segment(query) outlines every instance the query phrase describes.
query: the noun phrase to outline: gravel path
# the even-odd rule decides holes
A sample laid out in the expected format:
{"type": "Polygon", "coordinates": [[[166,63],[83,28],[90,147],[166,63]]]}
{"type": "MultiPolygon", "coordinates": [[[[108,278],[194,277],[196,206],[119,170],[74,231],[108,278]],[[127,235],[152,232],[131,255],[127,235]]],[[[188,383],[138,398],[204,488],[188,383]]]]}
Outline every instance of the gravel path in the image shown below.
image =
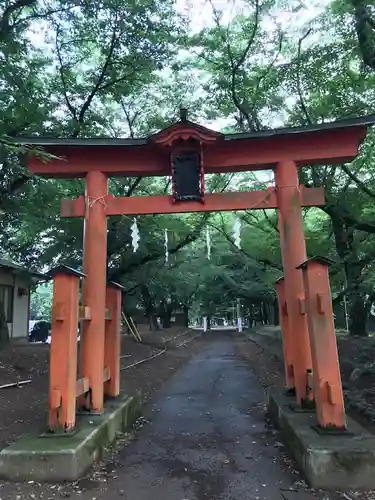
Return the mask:
{"type": "Polygon", "coordinates": [[[207,332],[204,339],[188,344],[189,349],[177,349],[150,362],[144,375],[151,387],[162,367],[171,374],[164,373],[164,383],[150,392],[151,399],[135,433],[123,436],[113,451],[81,480],[71,485],[47,485],[29,484],[19,485],[1,484],[0,493],[1,500],[24,500],[29,499],[48,500],[65,498],[87,500],[222,500],[322,500],[353,499],[358,497],[309,490],[281,442],[277,432],[265,421],[265,391],[251,366],[264,363],[261,357],[249,363],[239,346],[239,338],[234,332],[207,332]]]}
{"type": "Polygon", "coordinates": [[[210,343],[178,372],[163,389],[148,412],[152,422],[141,429],[136,439],[121,451],[111,480],[87,489],[73,497],[84,500],[101,499],[150,500],[158,498],[172,500],[266,500],[316,498],[315,494],[306,492],[297,472],[285,464],[277,433],[265,424],[264,413],[264,391],[246,361],[237,354],[229,335],[214,333],[218,338],[210,343]]]}

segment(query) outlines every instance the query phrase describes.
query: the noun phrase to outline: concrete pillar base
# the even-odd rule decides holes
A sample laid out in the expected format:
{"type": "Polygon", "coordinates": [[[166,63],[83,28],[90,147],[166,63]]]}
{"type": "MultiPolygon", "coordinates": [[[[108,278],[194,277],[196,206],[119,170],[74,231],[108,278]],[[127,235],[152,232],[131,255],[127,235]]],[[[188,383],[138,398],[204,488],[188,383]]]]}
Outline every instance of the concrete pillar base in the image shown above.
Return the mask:
{"type": "Polygon", "coordinates": [[[375,436],[367,431],[352,419],[347,418],[347,431],[334,433],[321,430],[317,432],[317,420],[316,415],[311,413],[295,412],[290,408],[290,398],[280,392],[269,392],[268,411],[270,417],[280,431],[282,438],[291,451],[300,467],[303,471],[310,486],[314,488],[343,490],[350,489],[360,489],[367,490],[375,488],[375,436]]]}
{"type": "Polygon", "coordinates": [[[120,398],[110,401],[106,406],[103,415],[93,418],[89,415],[78,417],[76,432],[65,436],[57,435],[25,436],[0,452],[0,477],[5,480],[16,481],[23,481],[32,480],[42,482],[74,481],[83,476],[91,465],[100,457],[104,449],[114,442],[118,433],[123,432],[132,425],[140,415],[141,409],[141,398],[138,396],[120,398]]]}

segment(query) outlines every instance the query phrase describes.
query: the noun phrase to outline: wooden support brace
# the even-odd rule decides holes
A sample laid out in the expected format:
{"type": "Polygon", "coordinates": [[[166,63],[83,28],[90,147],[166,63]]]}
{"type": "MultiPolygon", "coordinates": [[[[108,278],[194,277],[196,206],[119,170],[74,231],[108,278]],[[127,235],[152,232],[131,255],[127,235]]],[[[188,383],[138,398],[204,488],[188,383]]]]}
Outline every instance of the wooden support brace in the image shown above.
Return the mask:
{"type": "Polygon", "coordinates": [[[325,314],[325,310],[324,297],[321,293],[317,293],[316,295],[317,301],[317,310],[319,314],[323,315],[325,314]]]}
{"type": "Polygon", "coordinates": [[[89,381],[87,378],[81,378],[76,381],[76,398],[77,398],[85,394],[89,391],[90,388],[89,381]]]}
{"type": "Polygon", "coordinates": [[[107,288],[106,297],[106,304],[107,310],[111,312],[108,316],[105,327],[105,339],[104,362],[105,367],[104,372],[104,393],[106,396],[115,397],[119,395],[120,391],[120,359],[121,347],[120,343],[121,323],[121,310],[122,292],[123,288],[119,285],[111,282],[107,288]]]}
{"type": "Polygon", "coordinates": [[[110,373],[110,369],[109,367],[105,367],[103,375],[103,380],[104,382],[108,382],[109,381],[111,377],[110,373]]]}
{"type": "Polygon", "coordinates": [[[282,329],[283,349],[284,365],[286,384],[287,389],[294,389],[294,373],[292,351],[292,343],[290,327],[288,319],[288,314],[287,303],[285,299],[285,283],[284,278],[280,278],[276,283],[276,289],[278,298],[279,306],[279,318],[282,329]]]}
{"type": "Polygon", "coordinates": [[[91,319],[91,311],[90,307],[84,306],[80,306],[79,309],[79,320],[82,321],[90,321],[91,319]]]}
{"type": "MultiPolygon", "coordinates": [[[[79,320],[82,321],[90,321],[92,316],[91,312],[91,308],[86,306],[80,306],[79,309],[79,320]]],[[[105,316],[106,320],[110,320],[111,318],[111,312],[109,309],[105,309],[105,316]]]]}
{"type": "Polygon", "coordinates": [[[333,405],[340,404],[340,394],[341,388],[336,386],[332,386],[328,381],[326,384],[328,394],[328,398],[329,402],[333,405]]]}
{"type": "Polygon", "coordinates": [[[60,302],[56,303],[55,302],[52,306],[52,316],[56,322],[63,322],[65,318],[64,309],[64,304],[60,302]]]}
{"type": "Polygon", "coordinates": [[[50,392],[49,396],[49,400],[50,410],[55,410],[61,407],[62,397],[61,390],[59,389],[51,389],[50,392]]]}
{"type": "Polygon", "coordinates": [[[50,379],[48,427],[53,431],[61,430],[66,431],[73,429],[75,425],[76,403],[77,353],[78,302],[79,298],[79,280],[82,275],[69,268],[60,267],[51,272],[54,280],[52,315],[52,324],[50,358],[50,379]]]}
{"type": "MultiPolygon", "coordinates": [[[[91,312],[91,308],[86,306],[80,306],[79,309],[79,320],[82,321],[90,321],[92,316],[91,312]]],[[[111,318],[111,312],[109,309],[105,309],[105,318],[106,320],[110,320],[111,318]]]]}
{"type": "Polygon", "coordinates": [[[306,306],[305,299],[299,298],[298,297],[299,311],[301,315],[305,315],[306,313],[306,306]]]}
{"type": "Polygon", "coordinates": [[[138,330],[136,326],[132,317],[129,317],[130,322],[132,326],[132,328],[136,335],[140,343],[141,341],[142,343],[142,339],[138,330]]]}
{"type": "Polygon", "coordinates": [[[313,378],[315,395],[317,418],[320,427],[329,429],[333,428],[342,429],[346,427],[344,402],[336,340],[328,271],[329,261],[316,256],[299,266],[303,273],[308,317],[313,369],[313,378]]]}

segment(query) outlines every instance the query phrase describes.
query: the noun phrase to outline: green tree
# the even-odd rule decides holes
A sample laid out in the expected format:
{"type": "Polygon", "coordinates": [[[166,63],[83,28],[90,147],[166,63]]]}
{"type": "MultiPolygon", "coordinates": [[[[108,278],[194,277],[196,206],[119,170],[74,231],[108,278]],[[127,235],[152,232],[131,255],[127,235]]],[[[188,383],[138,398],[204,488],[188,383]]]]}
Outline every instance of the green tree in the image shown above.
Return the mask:
{"type": "Polygon", "coordinates": [[[37,286],[32,292],[30,298],[30,318],[33,320],[40,319],[51,320],[52,308],[52,296],[53,290],[52,283],[48,281],[48,283],[37,286]]]}
{"type": "MultiPolygon", "coordinates": [[[[257,130],[278,124],[300,125],[371,113],[372,109],[374,81],[372,73],[362,71],[360,52],[355,41],[359,25],[347,30],[348,10],[342,8],[344,2],[336,2],[307,23],[281,24],[273,14],[281,6],[291,21],[296,21],[303,4],[293,9],[291,3],[267,2],[253,2],[246,13],[225,22],[219,11],[213,9],[214,26],[193,39],[198,51],[198,67],[209,75],[207,90],[210,98],[232,122],[234,128],[245,130],[257,130]]],[[[331,241],[329,248],[336,251],[330,253],[337,262],[335,273],[340,269],[349,301],[351,334],[365,335],[368,309],[373,295],[368,273],[373,261],[371,247],[373,230],[370,206],[374,191],[372,163],[370,157],[374,138],[370,133],[359,158],[351,165],[326,165],[301,169],[301,182],[308,186],[325,186],[328,204],[322,208],[330,222],[325,237],[331,241]]],[[[371,26],[370,17],[374,11],[368,5],[366,23],[371,26]]]]}

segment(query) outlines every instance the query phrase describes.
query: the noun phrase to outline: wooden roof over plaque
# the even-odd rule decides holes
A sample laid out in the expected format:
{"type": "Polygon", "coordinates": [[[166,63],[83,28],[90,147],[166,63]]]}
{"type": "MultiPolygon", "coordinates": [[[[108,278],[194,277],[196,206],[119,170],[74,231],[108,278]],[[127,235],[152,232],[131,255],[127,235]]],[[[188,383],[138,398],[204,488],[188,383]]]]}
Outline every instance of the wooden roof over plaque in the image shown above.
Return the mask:
{"type": "Polygon", "coordinates": [[[224,139],[224,135],[220,133],[207,128],[190,121],[187,118],[187,110],[184,108],[180,108],[180,121],[149,137],[150,141],[158,145],[165,147],[170,147],[175,143],[183,141],[195,141],[202,145],[203,144],[208,144],[217,142],[220,139],[224,139]]]}

